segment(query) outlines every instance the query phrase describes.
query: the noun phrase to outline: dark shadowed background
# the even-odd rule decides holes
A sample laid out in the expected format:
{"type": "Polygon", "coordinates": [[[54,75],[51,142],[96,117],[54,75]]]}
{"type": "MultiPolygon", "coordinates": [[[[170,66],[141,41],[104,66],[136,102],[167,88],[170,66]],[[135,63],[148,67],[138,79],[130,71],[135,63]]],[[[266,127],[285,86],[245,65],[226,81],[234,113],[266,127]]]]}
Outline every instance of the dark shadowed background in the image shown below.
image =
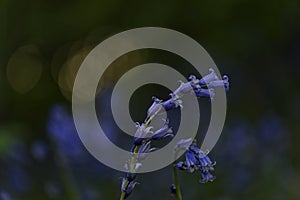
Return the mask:
{"type": "MultiPolygon", "coordinates": [[[[97,1],[69,0],[62,1],[54,0],[0,0],[0,200],[22,199],[26,200],[39,199],[119,199],[122,173],[108,168],[97,161],[83,147],[76,133],[71,114],[71,93],[74,79],[81,62],[93,47],[105,39],[119,32],[138,27],[153,26],[169,28],[179,31],[193,38],[205,48],[214,60],[222,74],[227,74],[230,78],[231,88],[227,95],[228,101],[227,117],[223,133],[215,148],[211,151],[211,157],[218,162],[214,174],[218,177],[213,183],[199,184],[200,174],[180,173],[180,180],[184,199],[190,200],[199,199],[227,200],[240,199],[259,199],[263,200],[300,199],[300,164],[299,159],[300,103],[300,2],[296,0],[258,1],[237,0],[195,1],[155,0],[149,1],[101,0],[97,1]]],[[[100,82],[97,103],[97,111],[108,113],[101,121],[112,141],[128,149],[132,141],[120,131],[111,117],[109,96],[114,83],[118,80],[123,70],[140,64],[154,61],[180,68],[182,73],[187,76],[193,72],[190,66],[181,58],[172,54],[155,50],[141,50],[124,55],[118,59],[100,82]]],[[[169,186],[172,182],[172,166],[159,171],[138,176],[139,183],[129,199],[174,199],[169,190],[169,186]]],[[[143,118],[154,94],[166,100],[170,92],[166,88],[156,85],[146,85],[137,90],[131,100],[130,106],[132,118],[140,122],[143,118]]],[[[210,105],[203,101],[202,106],[210,105]]]]}

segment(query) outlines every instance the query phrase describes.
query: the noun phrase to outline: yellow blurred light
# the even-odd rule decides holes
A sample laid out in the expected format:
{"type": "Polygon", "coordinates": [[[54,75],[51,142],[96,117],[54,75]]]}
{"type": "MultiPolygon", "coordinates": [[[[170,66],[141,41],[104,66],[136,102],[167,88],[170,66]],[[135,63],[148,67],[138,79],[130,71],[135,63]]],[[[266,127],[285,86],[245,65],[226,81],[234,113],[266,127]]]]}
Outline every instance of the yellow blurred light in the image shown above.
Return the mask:
{"type": "Polygon", "coordinates": [[[62,93],[63,94],[65,98],[71,101],[72,97],[72,92],[75,79],[80,66],[83,61],[87,55],[90,51],[90,48],[86,47],[78,51],[74,55],[70,56],[68,60],[63,64],[59,73],[58,80],[58,84],[62,93]]]}
{"type": "Polygon", "coordinates": [[[24,94],[30,91],[38,82],[41,76],[43,63],[42,64],[41,54],[37,46],[33,44],[30,44],[17,49],[10,58],[7,65],[7,77],[8,81],[13,89],[19,93],[24,94]]]}

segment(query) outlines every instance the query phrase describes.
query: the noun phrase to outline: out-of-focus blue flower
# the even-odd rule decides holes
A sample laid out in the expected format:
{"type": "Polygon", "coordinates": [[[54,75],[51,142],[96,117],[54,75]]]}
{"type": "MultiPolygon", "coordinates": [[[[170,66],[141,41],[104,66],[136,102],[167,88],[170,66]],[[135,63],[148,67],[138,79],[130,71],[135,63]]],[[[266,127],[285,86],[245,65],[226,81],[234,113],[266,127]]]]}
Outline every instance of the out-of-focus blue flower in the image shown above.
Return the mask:
{"type": "Polygon", "coordinates": [[[47,156],[47,155],[49,152],[49,148],[47,144],[43,141],[41,140],[37,140],[39,141],[34,142],[31,147],[31,152],[34,158],[40,161],[44,160],[47,156]]]}
{"type": "Polygon", "coordinates": [[[230,190],[235,192],[242,191],[248,187],[248,185],[253,178],[251,177],[252,175],[251,171],[244,167],[240,166],[240,167],[235,168],[230,175],[230,178],[235,181],[229,182],[227,186],[228,186],[230,190]]]}
{"type": "Polygon", "coordinates": [[[13,145],[1,167],[2,172],[6,172],[2,175],[4,175],[4,180],[5,180],[8,191],[14,191],[16,195],[23,194],[29,192],[31,188],[31,180],[28,172],[28,168],[32,165],[32,161],[30,158],[27,146],[24,143],[18,142],[13,145]]]}
{"type": "Polygon", "coordinates": [[[2,190],[0,190],[0,200],[11,200],[12,199],[10,195],[6,192],[2,190]]]}
{"type": "Polygon", "coordinates": [[[19,165],[23,165],[27,166],[31,164],[30,153],[29,155],[28,149],[25,143],[20,142],[18,141],[13,145],[8,154],[8,158],[13,162],[19,163],[17,164],[19,165]]]}
{"type": "Polygon", "coordinates": [[[62,191],[61,186],[59,185],[60,184],[54,181],[49,181],[45,183],[44,188],[45,191],[49,197],[56,198],[60,195],[61,195],[62,191]]]}
{"type": "Polygon", "coordinates": [[[21,168],[20,166],[14,165],[15,166],[10,166],[9,170],[8,168],[7,179],[7,184],[17,193],[25,193],[29,191],[31,187],[31,182],[29,177],[25,169],[21,168]]]}
{"type": "Polygon", "coordinates": [[[281,118],[276,115],[267,115],[262,118],[258,123],[258,129],[260,145],[262,145],[262,147],[268,148],[272,148],[273,150],[280,151],[284,151],[287,145],[288,141],[287,135],[288,135],[283,122],[281,118]]]}
{"type": "Polygon", "coordinates": [[[50,111],[49,116],[47,127],[47,131],[49,135],[49,136],[54,142],[59,153],[73,160],[78,160],[80,156],[81,158],[83,155],[83,150],[81,142],[77,134],[77,133],[73,120],[71,116],[66,110],[63,106],[58,105],[54,105],[50,111]]]}
{"type": "Polygon", "coordinates": [[[87,186],[83,188],[82,191],[82,198],[80,199],[95,200],[101,199],[99,194],[94,188],[90,187],[87,187],[87,186]]]}

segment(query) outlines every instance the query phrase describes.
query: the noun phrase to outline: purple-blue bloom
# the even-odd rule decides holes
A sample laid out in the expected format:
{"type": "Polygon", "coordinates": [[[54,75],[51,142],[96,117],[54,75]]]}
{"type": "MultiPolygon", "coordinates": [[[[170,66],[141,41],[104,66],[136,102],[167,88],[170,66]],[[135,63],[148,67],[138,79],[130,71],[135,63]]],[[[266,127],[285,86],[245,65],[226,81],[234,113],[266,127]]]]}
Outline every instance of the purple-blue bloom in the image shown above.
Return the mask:
{"type": "Polygon", "coordinates": [[[186,170],[190,172],[194,172],[195,170],[199,170],[200,174],[201,174],[202,178],[200,181],[201,183],[205,183],[209,181],[212,181],[216,178],[211,173],[214,169],[215,164],[216,166],[216,162],[212,162],[211,160],[206,153],[201,150],[194,144],[192,144],[187,150],[185,153],[185,162],[181,161],[176,164],[175,167],[181,170],[186,170]]]}
{"type": "Polygon", "coordinates": [[[174,135],[172,130],[173,129],[169,127],[169,119],[166,119],[165,122],[164,126],[160,129],[153,133],[152,137],[150,138],[153,140],[159,140],[170,136],[173,137],[174,135]]]}
{"type": "Polygon", "coordinates": [[[54,142],[59,153],[64,156],[74,161],[79,159],[79,157],[82,157],[84,152],[83,149],[81,142],[77,134],[77,133],[73,120],[71,116],[64,107],[59,105],[54,105],[50,111],[48,121],[47,127],[47,131],[49,136],[54,142]]]}
{"type": "Polygon", "coordinates": [[[163,108],[167,111],[171,110],[172,109],[178,108],[179,107],[178,104],[176,104],[173,98],[170,98],[170,99],[162,103],[163,108]]]}

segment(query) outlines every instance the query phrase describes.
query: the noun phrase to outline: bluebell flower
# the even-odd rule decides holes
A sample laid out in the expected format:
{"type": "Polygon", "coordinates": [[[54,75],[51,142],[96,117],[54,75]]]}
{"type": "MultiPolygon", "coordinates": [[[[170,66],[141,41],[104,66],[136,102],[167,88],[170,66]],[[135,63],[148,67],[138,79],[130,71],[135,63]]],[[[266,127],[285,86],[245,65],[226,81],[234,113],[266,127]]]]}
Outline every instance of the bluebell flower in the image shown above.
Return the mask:
{"type": "Polygon", "coordinates": [[[141,163],[134,161],[136,162],[131,162],[130,158],[125,164],[124,166],[125,170],[129,173],[136,173],[137,171],[142,165],[141,163]]]}
{"type": "Polygon", "coordinates": [[[172,194],[176,194],[176,188],[175,184],[171,184],[170,187],[170,191],[172,194]]]}
{"type": "Polygon", "coordinates": [[[228,92],[229,91],[229,87],[230,83],[229,85],[229,79],[227,75],[225,75],[221,78],[223,79],[223,83],[225,88],[225,91],[228,92]]]}
{"type": "Polygon", "coordinates": [[[190,147],[191,152],[192,151],[196,154],[201,166],[205,169],[206,168],[212,170],[213,170],[213,166],[217,165],[216,164],[216,162],[212,162],[208,156],[209,151],[205,152],[204,152],[197,147],[198,146],[192,145],[190,147]]]}
{"type": "Polygon", "coordinates": [[[185,155],[186,161],[186,165],[190,172],[193,172],[194,170],[198,165],[197,157],[196,157],[197,155],[191,151],[189,150],[187,151],[186,151],[185,155]]]}
{"type": "Polygon", "coordinates": [[[220,87],[224,87],[225,89],[225,91],[229,91],[229,80],[228,76],[224,75],[222,78],[222,80],[219,80],[215,72],[211,67],[210,69],[209,69],[211,73],[205,76],[201,79],[199,80],[193,75],[192,74],[189,78],[191,87],[192,87],[194,92],[197,97],[209,97],[213,99],[214,95],[215,97],[214,88],[220,87]]]}
{"type": "Polygon", "coordinates": [[[213,89],[209,89],[197,88],[198,89],[194,89],[194,92],[197,97],[204,97],[211,98],[213,99],[215,95],[214,91],[213,89]]]}
{"type": "Polygon", "coordinates": [[[191,173],[195,171],[195,170],[199,170],[200,174],[201,174],[202,178],[200,181],[201,183],[205,183],[209,181],[213,181],[215,178],[211,173],[214,169],[215,164],[216,166],[216,162],[212,162],[210,158],[207,156],[208,152],[204,152],[193,143],[187,149],[185,153],[185,161],[181,161],[176,164],[175,163],[175,167],[181,170],[183,170],[191,172],[191,173]]]}
{"type": "Polygon", "coordinates": [[[136,160],[139,161],[141,161],[145,159],[148,153],[152,152],[158,149],[156,148],[152,148],[151,145],[151,141],[148,141],[141,145],[136,156],[136,160]]]}
{"type": "Polygon", "coordinates": [[[126,174],[126,178],[129,182],[134,181],[136,177],[136,173],[127,172],[126,174]]]}
{"type": "Polygon", "coordinates": [[[148,109],[147,113],[147,117],[145,121],[147,121],[151,116],[155,116],[156,115],[162,110],[162,107],[161,102],[163,101],[155,97],[152,97],[153,102],[149,109],[148,109]]]}
{"type": "Polygon", "coordinates": [[[209,68],[210,74],[207,75],[203,77],[199,80],[199,84],[202,85],[206,85],[213,81],[219,80],[218,79],[218,78],[213,68],[209,68]]]}
{"type": "Polygon", "coordinates": [[[173,93],[171,93],[170,96],[171,98],[168,100],[161,103],[162,107],[166,110],[164,111],[170,111],[168,110],[174,109],[179,107],[182,108],[182,103],[183,103],[179,96],[173,93]]]}
{"type": "Polygon", "coordinates": [[[175,167],[181,170],[188,170],[188,168],[185,162],[182,161],[178,162],[176,165],[175,163],[175,167]]]}
{"type": "Polygon", "coordinates": [[[199,169],[201,174],[202,178],[200,181],[200,183],[207,183],[209,181],[211,182],[215,180],[216,177],[212,175],[209,171],[204,170],[201,168],[199,169]]]}
{"type": "Polygon", "coordinates": [[[173,129],[169,127],[169,119],[166,119],[165,122],[164,126],[160,129],[154,132],[151,138],[153,140],[159,140],[170,136],[173,137],[174,135],[172,130],[173,129]]]}
{"type": "Polygon", "coordinates": [[[136,123],[137,130],[136,131],[134,138],[134,145],[141,145],[146,139],[150,137],[153,132],[150,130],[154,127],[147,127],[143,122],[142,124],[136,123]]]}
{"type": "Polygon", "coordinates": [[[178,106],[173,99],[174,98],[170,98],[170,99],[162,103],[162,105],[165,110],[165,111],[169,111],[169,110],[177,108],[178,106]]]}
{"type": "Polygon", "coordinates": [[[193,139],[191,138],[187,138],[189,139],[182,139],[178,142],[177,143],[175,147],[174,146],[174,151],[177,152],[181,150],[185,150],[189,148],[193,142],[193,139]]]}
{"type": "Polygon", "coordinates": [[[128,183],[127,184],[128,179],[127,181],[124,177],[122,180],[121,191],[124,192],[125,192],[125,199],[131,194],[136,185],[137,184],[138,184],[137,182],[133,181],[132,181],[128,183]]]}
{"type": "Polygon", "coordinates": [[[181,98],[183,95],[188,93],[194,89],[191,86],[190,82],[185,83],[181,81],[178,82],[180,82],[180,86],[173,92],[173,94],[181,98]]]}
{"type": "Polygon", "coordinates": [[[229,89],[229,80],[227,75],[224,75],[222,79],[223,80],[216,80],[209,83],[208,86],[209,87],[211,88],[224,87],[227,92],[229,89]]]}

